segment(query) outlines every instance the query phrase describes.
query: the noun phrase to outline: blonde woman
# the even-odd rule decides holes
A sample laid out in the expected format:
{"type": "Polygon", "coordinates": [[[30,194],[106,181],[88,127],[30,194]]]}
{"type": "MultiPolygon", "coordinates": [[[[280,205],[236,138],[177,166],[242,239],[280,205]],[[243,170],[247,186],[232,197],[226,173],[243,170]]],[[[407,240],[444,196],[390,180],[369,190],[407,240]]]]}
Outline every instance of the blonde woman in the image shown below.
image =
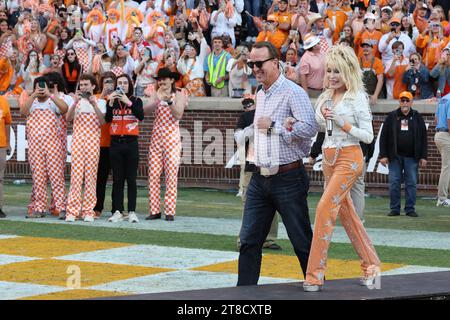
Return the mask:
{"type": "Polygon", "coordinates": [[[372,118],[368,98],[365,92],[358,60],[353,50],[347,46],[338,45],[332,47],[328,52],[326,58],[326,71],[324,82],[325,91],[319,96],[316,106],[316,119],[324,132],[327,127],[327,121],[332,121],[333,129],[326,135],[323,145],[323,171],[325,179],[325,189],[317,208],[312,245],[309,257],[306,279],[303,286],[305,291],[309,292],[321,290],[323,286],[327,260],[327,254],[338,215],[360,259],[364,276],[361,280],[361,285],[372,286],[380,272],[380,262],[376,252],[356,212],[350,196],[350,191],[363,169],[363,155],[359,144],[360,140],[368,145],[373,139],[372,118]]]}

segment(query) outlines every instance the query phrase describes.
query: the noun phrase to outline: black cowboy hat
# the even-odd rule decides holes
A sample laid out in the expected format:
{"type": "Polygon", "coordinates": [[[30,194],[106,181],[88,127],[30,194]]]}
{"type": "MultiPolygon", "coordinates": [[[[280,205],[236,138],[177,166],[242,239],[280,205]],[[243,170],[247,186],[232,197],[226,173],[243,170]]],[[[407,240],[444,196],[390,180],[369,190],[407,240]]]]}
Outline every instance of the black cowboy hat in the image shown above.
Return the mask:
{"type": "Polygon", "coordinates": [[[162,68],[160,68],[157,74],[156,80],[167,78],[171,78],[177,81],[179,80],[180,76],[177,72],[174,72],[170,71],[170,69],[166,67],[162,68]]]}

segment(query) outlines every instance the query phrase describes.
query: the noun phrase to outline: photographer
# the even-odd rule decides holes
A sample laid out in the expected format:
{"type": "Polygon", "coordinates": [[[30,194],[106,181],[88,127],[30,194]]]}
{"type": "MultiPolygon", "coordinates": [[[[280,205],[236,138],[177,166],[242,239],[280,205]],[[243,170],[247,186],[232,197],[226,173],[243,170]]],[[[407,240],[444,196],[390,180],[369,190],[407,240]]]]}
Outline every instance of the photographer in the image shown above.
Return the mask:
{"type": "Polygon", "coordinates": [[[104,115],[106,112],[106,101],[102,99],[98,99],[94,96],[94,92],[97,88],[97,83],[94,76],[87,74],[81,74],[79,81],[79,89],[76,93],[74,102],[70,108],[66,116],[67,121],[73,121],[73,127],[71,151],[71,166],[70,189],[67,202],[67,214],[65,218],[65,222],[74,222],[79,216],[81,211],[81,218],[86,222],[94,222],[94,208],[96,204],[96,185],[98,162],[99,158],[101,126],[105,123],[104,115]],[[84,182],[84,193],[82,196],[82,188],[84,182]]]}
{"type": "Polygon", "coordinates": [[[408,91],[412,93],[413,97],[421,99],[426,99],[434,97],[430,82],[430,74],[426,66],[421,63],[421,58],[419,54],[415,53],[410,55],[410,63],[406,69],[403,78],[403,83],[407,84],[408,91]]]}
{"type": "Polygon", "coordinates": [[[34,198],[31,199],[31,211],[27,217],[32,218],[38,218],[45,217],[47,206],[47,180],[50,179],[52,192],[54,198],[56,209],[60,214],[65,215],[65,190],[64,169],[59,157],[55,156],[55,150],[61,150],[62,148],[59,136],[59,126],[58,115],[67,113],[68,105],[63,100],[58,97],[58,90],[56,86],[53,87],[52,92],[49,91],[48,82],[45,77],[39,77],[34,80],[34,91],[24,104],[20,106],[20,111],[22,115],[27,116],[27,135],[29,152],[28,153],[29,161],[32,173],[34,198]]]}
{"type": "Polygon", "coordinates": [[[394,54],[392,50],[392,46],[394,42],[399,41],[403,42],[404,48],[404,55],[408,56],[417,51],[409,35],[402,32],[401,20],[397,18],[393,18],[390,22],[391,32],[388,33],[382,36],[379,42],[379,51],[381,52],[381,56],[383,64],[384,65],[393,58],[394,54]]]}
{"type": "Polygon", "coordinates": [[[133,84],[131,78],[126,74],[122,74],[117,77],[115,87],[116,91],[110,94],[108,98],[107,112],[105,118],[106,122],[111,123],[110,130],[111,137],[110,154],[110,158],[113,175],[113,201],[112,208],[113,216],[107,220],[110,222],[116,222],[123,221],[124,217],[124,186],[125,180],[127,181],[128,201],[128,222],[135,222],[139,221],[135,213],[136,206],[137,190],[136,181],[139,158],[139,147],[138,143],[139,129],[139,122],[144,119],[143,104],[141,99],[133,95],[133,84]]]}
{"type": "Polygon", "coordinates": [[[407,89],[406,85],[403,82],[403,75],[405,71],[409,64],[409,59],[403,55],[404,47],[402,42],[396,41],[392,46],[392,48],[394,55],[392,59],[386,63],[385,72],[386,77],[386,81],[387,99],[399,99],[400,93],[406,91],[407,89]]]}
{"type": "Polygon", "coordinates": [[[247,64],[249,57],[249,51],[247,47],[243,46],[239,46],[236,51],[238,52],[235,57],[229,60],[227,65],[226,70],[229,74],[229,96],[233,98],[241,98],[243,94],[251,94],[251,85],[249,82],[248,77],[252,74],[252,70],[247,64]]]}
{"type": "Polygon", "coordinates": [[[188,98],[186,92],[176,90],[175,83],[180,74],[171,71],[167,68],[162,68],[158,71],[157,82],[157,90],[150,98],[144,108],[147,115],[155,110],[155,115],[149,151],[149,172],[148,176],[149,182],[149,204],[150,214],[145,220],[150,220],[161,219],[160,202],[160,196],[161,188],[160,181],[161,175],[164,170],[166,188],[165,193],[164,207],[165,221],[174,221],[176,210],[178,170],[180,164],[181,150],[181,140],[179,122],[183,115],[188,103],[188,98]]]}
{"type": "Polygon", "coordinates": [[[145,47],[141,52],[137,65],[134,71],[136,75],[135,91],[135,95],[139,97],[144,96],[145,91],[150,85],[154,85],[157,81],[155,79],[158,67],[158,63],[154,61],[153,62],[151,50],[149,47],[145,47]]]}
{"type": "Polygon", "coordinates": [[[189,96],[206,96],[206,93],[203,80],[204,72],[204,62],[208,53],[209,48],[207,43],[201,32],[195,33],[194,40],[189,42],[185,47],[182,55],[177,64],[177,70],[182,76],[183,85],[186,89],[189,96]]]}
{"type": "Polygon", "coordinates": [[[438,90],[440,90],[442,97],[449,93],[450,93],[450,56],[449,51],[450,53],[450,48],[445,48],[442,53],[438,64],[434,67],[430,74],[432,78],[438,79],[438,90]]]}
{"type": "Polygon", "coordinates": [[[281,55],[282,57],[286,57],[287,51],[291,48],[295,50],[298,57],[302,55],[300,43],[300,35],[298,31],[296,30],[290,30],[289,35],[284,44],[282,45],[281,50],[281,55]]]}

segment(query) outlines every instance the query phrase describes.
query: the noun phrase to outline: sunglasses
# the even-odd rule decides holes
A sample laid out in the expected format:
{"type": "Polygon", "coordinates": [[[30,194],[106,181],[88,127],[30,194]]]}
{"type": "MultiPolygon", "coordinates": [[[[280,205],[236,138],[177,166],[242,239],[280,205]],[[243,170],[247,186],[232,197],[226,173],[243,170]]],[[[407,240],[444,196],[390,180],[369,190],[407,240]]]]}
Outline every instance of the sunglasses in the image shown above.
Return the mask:
{"type": "Polygon", "coordinates": [[[112,80],[106,80],[105,79],[104,84],[112,84],[115,82],[112,80]]]}
{"type": "Polygon", "coordinates": [[[390,26],[393,27],[398,27],[401,25],[398,23],[391,23],[390,26]]]}
{"type": "Polygon", "coordinates": [[[267,59],[263,61],[249,61],[247,64],[252,70],[254,67],[255,66],[259,68],[259,69],[262,68],[263,64],[268,61],[272,60],[275,58],[271,58],[267,59]]]}
{"type": "Polygon", "coordinates": [[[73,53],[67,53],[67,56],[74,56],[77,54],[73,53]]]}
{"type": "Polygon", "coordinates": [[[411,101],[408,99],[403,99],[403,97],[400,101],[403,103],[405,103],[406,101],[406,103],[411,101]]]}

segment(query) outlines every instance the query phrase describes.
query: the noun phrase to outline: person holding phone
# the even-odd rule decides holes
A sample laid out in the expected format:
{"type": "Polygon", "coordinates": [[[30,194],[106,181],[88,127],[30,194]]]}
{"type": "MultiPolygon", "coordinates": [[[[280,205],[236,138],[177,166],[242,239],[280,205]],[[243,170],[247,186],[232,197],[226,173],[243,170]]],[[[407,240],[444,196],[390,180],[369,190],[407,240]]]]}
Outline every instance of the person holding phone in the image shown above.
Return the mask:
{"type": "Polygon", "coordinates": [[[379,41],[379,45],[378,49],[381,54],[382,61],[384,65],[393,58],[394,54],[392,50],[392,46],[394,42],[401,41],[404,46],[404,50],[403,55],[408,56],[416,52],[416,48],[409,35],[402,32],[402,27],[400,18],[393,18],[390,22],[391,32],[383,35],[379,41]]]}
{"type": "Polygon", "coordinates": [[[424,50],[422,56],[425,66],[431,71],[438,62],[442,52],[449,42],[449,38],[443,35],[443,29],[441,24],[437,22],[432,22],[419,36],[416,42],[417,48],[424,50]]]}
{"type": "Polygon", "coordinates": [[[131,77],[132,77],[134,72],[136,63],[130,55],[127,49],[123,44],[120,44],[115,47],[111,63],[111,71],[117,76],[124,73],[131,77]]]}
{"type": "Polygon", "coordinates": [[[136,75],[135,91],[135,95],[139,97],[144,96],[147,89],[151,92],[155,90],[148,86],[154,86],[156,82],[155,78],[157,73],[158,63],[152,59],[152,55],[150,47],[146,47],[141,51],[141,55],[138,62],[134,72],[136,75]]]}
{"type": "Polygon", "coordinates": [[[65,114],[68,109],[66,102],[58,97],[58,92],[55,86],[50,93],[46,77],[39,77],[34,80],[34,91],[20,108],[21,115],[27,116],[27,138],[29,146],[29,153],[28,153],[33,182],[34,199],[30,199],[32,203],[31,212],[26,216],[30,218],[38,218],[45,217],[47,208],[47,179],[50,179],[52,192],[54,199],[56,208],[60,214],[65,215],[66,207],[64,169],[59,157],[55,155],[55,150],[62,150],[61,141],[58,135],[59,126],[58,119],[58,114],[65,114]]]}
{"type": "Polygon", "coordinates": [[[292,17],[291,22],[291,30],[297,30],[299,31],[302,38],[308,33],[308,23],[310,18],[316,14],[310,10],[310,5],[309,0],[299,0],[298,5],[292,17]]]}
{"type": "Polygon", "coordinates": [[[96,204],[96,186],[97,172],[100,148],[101,127],[105,122],[104,116],[106,112],[106,100],[96,98],[93,91],[97,89],[97,83],[94,76],[87,74],[81,74],[79,81],[79,89],[76,93],[74,102],[66,115],[67,121],[73,121],[73,127],[71,151],[71,165],[70,188],[67,201],[67,214],[65,218],[65,222],[73,222],[80,217],[86,222],[93,222],[95,214],[93,210],[96,204]],[[84,183],[84,193],[82,196],[82,187],[84,183]]]}
{"type": "Polygon", "coordinates": [[[189,96],[206,96],[206,93],[203,80],[204,72],[204,62],[209,50],[208,45],[202,33],[200,32],[195,33],[194,40],[189,42],[185,47],[182,57],[178,60],[177,67],[178,72],[182,75],[183,86],[186,88],[189,96]]]}
{"type": "Polygon", "coordinates": [[[4,96],[0,96],[0,218],[4,218],[7,216],[3,211],[4,198],[3,191],[3,183],[4,173],[6,165],[6,159],[8,155],[11,151],[10,140],[10,126],[12,122],[12,119],[8,101],[4,96]]]}
{"type": "Polygon", "coordinates": [[[76,28],[74,36],[65,47],[66,50],[71,48],[75,50],[77,57],[82,68],[82,73],[87,73],[91,69],[91,65],[93,56],[93,49],[96,44],[93,40],[87,39],[84,35],[84,31],[80,28],[76,28]]]}
{"type": "Polygon", "coordinates": [[[147,114],[155,112],[155,120],[154,120],[148,160],[149,198],[149,215],[145,220],[150,220],[161,219],[160,202],[160,178],[164,170],[166,189],[164,199],[164,212],[166,221],[173,221],[176,213],[178,170],[180,164],[181,150],[181,140],[179,122],[182,118],[184,111],[188,103],[187,91],[183,90],[176,90],[175,83],[180,74],[172,72],[167,68],[162,68],[158,71],[157,80],[157,91],[151,96],[144,109],[147,114]]]}
{"type": "Polygon", "coordinates": [[[78,58],[74,49],[68,49],[64,58],[64,62],[62,66],[62,74],[66,83],[66,88],[67,92],[73,94],[76,92],[76,88],[78,81],[78,79],[82,72],[82,67],[79,62],[78,58]]]}
{"type": "Polygon", "coordinates": [[[404,44],[400,41],[395,41],[392,46],[392,50],[394,54],[393,58],[385,64],[386,86],[387,95],[387,99],[399,99],[400,93],[407,90],[406,84],[403,83],[403,75],[405,71],[409,64],[409,60],[404,54],[404,44]]]}
{"type": "MultiPolygon", "coordinates": [[[[106,186],[111,169],[110,158],[109,156],[111,140],[110,129],[110,123],[106,122],[101,126],[100,149],[100,153],[97,172],[97,177],[96,194],[97,202],[94,208],[95,218],[99,218],[101,216],[104,206],[106,186]]],[[[96,94],[97,98],[107,101],[109,100],[109,95],[114,92],[114,85],[116,78],[112,72],[105,72],[100,79],[100,94],[96,94]]]]}
{"type": "Polygon", "coordinates": [[[410,63],[407,67],[403,76],[403,81],[407,86],[409,92],[411,92],[414,98],[421,99],[428,99],[434,97],[433,91],[431,87],[430,80],[430,73],[427,67],[422,64],[421,57],[419,53],[412,53],[409,58],[410,63]]]}
{"type": "Polygon", "coordinates": [[[140,98],[134,96],[132,79],[126,74],[121,74],[116,78],[115,91],[109,94],[106,114],[105,119],[110,125],[111,142],[110,149],[110,158],[113,175],[113,199],[112,210],[113,216],[107,220],[110,222],[116,222],[123,221],[125,217],[124,210],[124,183],[127,182],[128,202],[128,222],[140,222],[135,212],[136,208],[137,190],[136,179],[139,160],[139,147],[138,143],[139,131],[139,124],[144,118],[143,103],[140,98]]]}

